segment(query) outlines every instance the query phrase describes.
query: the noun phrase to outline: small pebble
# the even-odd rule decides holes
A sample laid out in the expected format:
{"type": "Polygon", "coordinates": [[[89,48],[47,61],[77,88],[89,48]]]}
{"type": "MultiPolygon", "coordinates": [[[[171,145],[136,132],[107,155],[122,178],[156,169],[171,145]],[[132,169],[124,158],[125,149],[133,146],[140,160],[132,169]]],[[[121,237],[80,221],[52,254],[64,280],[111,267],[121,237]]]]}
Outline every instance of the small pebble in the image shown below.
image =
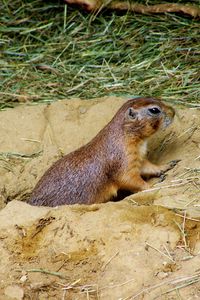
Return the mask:
{"type": "Polygon", "coordinates": [[[166,272],[158,272],[157,277],[160,279],[164,279],[164,278],[168,277],[168,273],[166,272]]]}
{"type": "Polygon", "coordinates": [[[28,278],[27,275],[23,275],[20,279],[20,282],[24,283],[25,282],[26,282],[28,278]]]}

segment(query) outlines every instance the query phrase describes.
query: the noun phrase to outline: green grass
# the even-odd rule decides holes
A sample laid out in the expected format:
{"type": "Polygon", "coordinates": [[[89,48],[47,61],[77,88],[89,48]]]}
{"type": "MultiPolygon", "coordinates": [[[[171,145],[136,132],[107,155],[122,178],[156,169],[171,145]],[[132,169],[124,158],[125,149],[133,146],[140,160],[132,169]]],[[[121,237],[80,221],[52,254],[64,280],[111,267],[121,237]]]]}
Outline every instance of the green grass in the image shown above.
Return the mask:
{"type": "MultiPolygon", "coordinates": [[[[200,22],[188,17],[175,14],[149,15],[142,15],[130,13],[118,13],[105,10],[96,16],[89,14],[85,12],[65,5],[61,2],[55,1],[39,1],[3,0],[0,6],[0,108],[11,106],[19,102],[46,102],[75,97],[88,98],[100,97],[107,95],[121,95],[127,97],[139,95],[148,95],[159,96],[168,101],[178,102],[187,104],[200,103],[200,22]]],[[[191,4],[198,4],[200,1],[190,1],[191,4]]]]}

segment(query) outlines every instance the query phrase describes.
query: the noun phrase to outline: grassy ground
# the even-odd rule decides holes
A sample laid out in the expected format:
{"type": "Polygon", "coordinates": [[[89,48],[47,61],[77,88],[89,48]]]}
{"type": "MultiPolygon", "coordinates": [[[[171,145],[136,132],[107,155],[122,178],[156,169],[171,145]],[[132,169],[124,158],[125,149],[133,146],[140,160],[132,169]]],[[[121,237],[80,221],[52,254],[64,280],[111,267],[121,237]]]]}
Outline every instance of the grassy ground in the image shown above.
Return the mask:
{"type": "MultiPolygon", "coordinates": [[[[192,105],[200,102],[200,25],[198,20],[194,20],[188,17],[174,14],[148,16],[128,13],[120,13],[104,11],[97,16],[89,14],[77,9],[71,8],[58,1],[41,1],[3,0],[0,5],[0,108],[11,106],[19,102],[35,101],[44,102],[73,97],[90,98],[108,95],[121,95],[125,96],[146,95],[161,96],[168,101],[181,102],[192,105]]],[[[190,1],[191,4],[199,4],[199,1],[190,1]]]]}

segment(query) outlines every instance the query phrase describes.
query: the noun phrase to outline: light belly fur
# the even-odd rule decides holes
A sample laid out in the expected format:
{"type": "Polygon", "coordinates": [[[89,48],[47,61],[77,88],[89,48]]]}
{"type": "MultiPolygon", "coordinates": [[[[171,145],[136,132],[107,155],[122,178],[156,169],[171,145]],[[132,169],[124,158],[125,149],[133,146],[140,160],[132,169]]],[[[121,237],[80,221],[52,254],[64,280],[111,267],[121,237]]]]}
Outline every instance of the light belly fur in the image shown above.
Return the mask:
{"type": "Polygon", "coordinates": [[[147,141],[145,141],[140,145],[139,150],[139,152],[142,158],[146,158],[145,157],[147,153],[147,141]]]}

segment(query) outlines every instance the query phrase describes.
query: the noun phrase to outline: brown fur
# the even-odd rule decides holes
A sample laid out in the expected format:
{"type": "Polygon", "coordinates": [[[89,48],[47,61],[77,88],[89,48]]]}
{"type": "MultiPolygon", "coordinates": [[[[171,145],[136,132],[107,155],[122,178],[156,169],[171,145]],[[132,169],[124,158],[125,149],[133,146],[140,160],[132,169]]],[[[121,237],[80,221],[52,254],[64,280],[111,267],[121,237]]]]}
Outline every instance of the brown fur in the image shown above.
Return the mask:
{"type": "Polygon", "coordinates": [[[159,129],[168,126],[173,119],[174,115],[174,110],[157,99],[151,98],[138,98],[129,100],[121,107],[113,118],[89,143],[77,150],[65,156],[53,164],[46,172],[37,184],[29,200],[29,204],[37,205],[55,206],[65,204],[73,204],[77,203],[84,204],[100,203],[109,201],[112,197],[117,195],[118,190],[125,189],[133,192],[142,190],[149,187],[148,183],[143,180],[142,176],[158,176],[164,171],[169,170],[169,165],[159,167],[151,163],[145,159],[146,150],[144,142],[159,129]],[[159,115],[150,115],[148,108],[157,107],[162,111],[159,115]]]}

